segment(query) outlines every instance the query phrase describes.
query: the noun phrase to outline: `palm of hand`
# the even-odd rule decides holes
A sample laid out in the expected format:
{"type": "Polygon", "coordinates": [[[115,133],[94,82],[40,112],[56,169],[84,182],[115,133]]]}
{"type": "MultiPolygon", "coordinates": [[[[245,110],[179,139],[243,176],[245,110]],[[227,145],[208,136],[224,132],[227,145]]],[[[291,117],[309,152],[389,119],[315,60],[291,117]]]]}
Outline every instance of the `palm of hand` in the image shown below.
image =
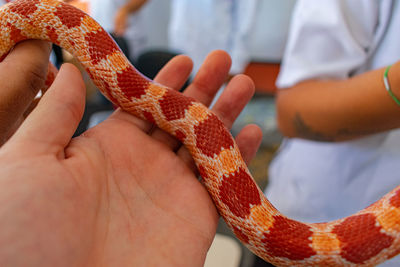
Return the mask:
{"type": "MultiPolygon", "coordinates": [[[[9,218],[0,222],[0,266],[198,266],[202,265],[216,229],[218,216],[208,194],[197,179],[190,157],[176,140],[159,130],[151,131],[151,125],[120,111],[115,112],[109,119],[77,138],[70,140],[83,111],[83,85],[77,70],[67,65],[36,108],[10,140],[0,149],[0,189],[8,188],[0,193],[0,218],[9,218]]],[[[229,68],[229,60],[224,52],[216,52],[210,56],[186,93],[207,105],[224,80],[229,68]]],[[[241,76],[231,81],[213,109],[223,120],[229,128],[253,93],[254,87],[248,78],[241,76]]],[[[159,73],[158,82],[177,88],[183,84],[191,70],[186,57],[177,57],[159,73]]],[[[236,138],[245,160],[253,158],[261,138],[260,129],[248,126],[236,138]]]]}
{"type": "MultiPolygon", "coordinates": [[[[70,147],[79,151],[81,142],[94,142],[94,147],[91,153],[103,163],[101,168],[93,168],[92,173],[97,172],[97,177],[92,177],[94,181],[103,176],[99,190],[100,199],[99,214],[97,224],[102,226],[104,244],[100,246],[104,255],[104,249],[109,251],[112,258],[103,258],[106,262],[121,266],[129,263],[133,266],[157,265],[169,263],[176,266],[191,264],[186,260],[197,260],[205,257],[199,251],[206,251],[212,241],[212,237],[215,232],[218,218],[215,208],[203,186],[198,182],[192,169],[188,167],[182,158],[172,151],[170,147],[156,140],[137,126],[116,119],[107,121],[78,141],[75,148],[75,143],[70,147]],[[158,254],[164,256],[159,258],[153,256],[158,254]],[[119,141],[108,142],[114,138],[119,141]],[[178,258],[183,262],[174,262],[178,258]],[[131,140],[128,145],[125,140],[131,140]],[[191,251],[198,251],[192,255],[191,251]],[[177,253],[183,255],[173,255],[177,253]]],[[[81,148],[89,147],[84,144],[81,148]]]]}
{"type": "Polygon", "coordinates": [[[59,258],[69,259],[65,266],[75,266],[86,264],[90,266],[148,266],[169,263],[176,266],[189,264],[185,262],[174,262],[174,259],[188,260],[206,256],[197,253],[190,256],[190,251],[206,251],[210,244],[217,225],[217,213],[207,193],[185,162],[166,145],[154,139],[135,125],[117,119],[107,121],[71,142],[65,151],[65,159],[59,159],[50,155],[43,155],[33,158],[27,157],[26,161],[18,161],[18,167],[9,162],[5,165],[21,172],[15,173],[11,183],[16,179],[25,184],[28,189],[26,197],[18,204],[22,219],[14,224],[19,229],[30,228],[32,235],[30,239],[26,239],[24,246],[34,246],[35,242],[48,245],[42,251],[53,256],[55,266],[59,258]],[[160,254],[164,257],[153,257],[160,254]],[[45,239],[41,243],[37,239],[45,239]],[[178,257],[174,253],[183,254],[178,257]],[[146,148],[144,154],[142,146],[146,148]],[[188,253],[184,251],[189,247],[188,253]],[[125,140],[130,140],[128,145],[125,140]]]}

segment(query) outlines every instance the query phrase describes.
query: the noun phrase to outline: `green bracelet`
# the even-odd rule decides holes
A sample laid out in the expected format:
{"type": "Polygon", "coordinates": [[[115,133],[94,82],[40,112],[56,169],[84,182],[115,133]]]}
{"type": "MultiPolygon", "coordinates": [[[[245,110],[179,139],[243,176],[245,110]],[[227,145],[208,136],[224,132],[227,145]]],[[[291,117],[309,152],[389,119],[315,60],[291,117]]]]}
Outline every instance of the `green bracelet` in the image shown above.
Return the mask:
{"type": "Polygon", "coordinates": [[[396,103],[396,104],[400,106],[400,100],[395,96],[390,87],[390,85],[388,79],[388,74],[389,70],[391,67],[391,65],[387,66],[386,70],[385,70],[383,79],[385,87],[387,91],[391,97],[396,103]]]}

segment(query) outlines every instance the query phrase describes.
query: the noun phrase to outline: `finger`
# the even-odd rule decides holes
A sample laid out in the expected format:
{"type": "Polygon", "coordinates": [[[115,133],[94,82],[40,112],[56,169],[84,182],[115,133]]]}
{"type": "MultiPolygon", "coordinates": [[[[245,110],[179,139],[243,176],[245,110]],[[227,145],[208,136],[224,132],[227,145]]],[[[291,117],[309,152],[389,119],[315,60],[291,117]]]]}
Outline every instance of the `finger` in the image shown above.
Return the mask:
{"type": "Polygon", "coordinates": [[[213,107],[213,111],[220,119],[229,130],[232,126],[232,125],[243,109],[246,105],[251,99],[255,91],[255,87],[253,82],[248,76],[244,75],[236,75],[228,84],[217,101],[213,107]]]}
{"type": "Polygon", "coordinates": [[[171,88],[178,90],[183,86],[189,77],[193,67],[193,63],[191,59],[184,55],[178,55],[169,61],[160,71],[156,76],[154,80],[159,83],[171,88]]]}
{"type": "Polygon", "coordinates": [[[8,143],[13,144],[30,144],[33,152],[56,153],[63,152],[64,148],[68,144],[80,121],[83,115],[85,100],[85,89],[81,74],[77,68],[70,64],[64,64],[61,68],[59,73],[53,84],[34,110],[27,118],[20,128],[8,143]]]}
{"type": "Polygon", "coordinates": [[[50,45],[46,42],[35,40],[30,40],[18,44],[0,64],[0,79],[1,83],[0,98],[0,142],[4,141],[4,137],[14,125],[26,110],[37,93],[43,86],[45,81],[50,51],[50,45]]]}
{"type": "Polygon", "coordinates": [[[217,50],[210,53],[205,60],[203,64],[196,75],[192,83],[185,91],[185,95],[193,98],[207,106],[209,106],[215,96],[217,92],[224,83],[228,77],[229,71],[231,64],[231,60],[229,54],[221,50],[217,50]]]}
{"type": "Polygon", "coordinates": [[[242,156],[243,160],[246,162],[247,166],[250,162],[255,156],[260,146],[262,139],[262,130],[256,125],[252,124],[244,127],[239,133],[235,139],[242,156]]]}

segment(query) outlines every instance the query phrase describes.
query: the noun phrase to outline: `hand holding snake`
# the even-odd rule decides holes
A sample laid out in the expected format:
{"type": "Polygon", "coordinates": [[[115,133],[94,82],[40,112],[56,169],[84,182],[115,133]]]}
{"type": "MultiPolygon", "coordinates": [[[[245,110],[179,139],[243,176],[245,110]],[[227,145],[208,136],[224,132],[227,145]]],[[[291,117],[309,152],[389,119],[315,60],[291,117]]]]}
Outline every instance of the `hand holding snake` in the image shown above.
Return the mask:
{"type": "MultiPolygon", "coordinates": [[[[76,56],[86,69],[94,82],[106,97],[126,111],[138,117],[153,123],[182,142],[191,154],[202,177],[205,186],[220,214],[238,238],[256,254],[279,266],[371,266],[397,255],[400,251],[400,188],[394,189],[377,202],[352,216],[327,223],[309,224],[298,222],[286,217],[273,207],[258,188],[247,169],[245,161],[241,157],[238,146],[217,116],[193,98],[183,96],[175,91],[145,78],[134,69],[100,26],[87,15],[57,0],[18,0],[0,9],[0,21],[2,28],[0,55],[4,55],[17,43],[26,39],[42,39],[56,43],[76,56]]],[[[100,159],[106,169],[118,166],[118,162],[128,162],[139,168],[134,159],[122,153],[118,161],[107,164],[100,159]]],[[[117,191],[129,190],[131,182],[122,168],[115,168],[125,178],[122,184],[114,184],[117,191]]],[[[125,144],[125,139],[115,128],[107,138],[118,140],[129,151],[129,144],[125,144]]],[[[152,157],[147,159],[156,170],[162,163],[152,157]]],[[[157,187],[147,189],[163,196],[165,192],[157,191],[157,187]]],[[[177,247],[188,247],[190,243],[178,242],[177,247]]],[[[120,239],[129,243],[132,239],[122,236],[116,236],[120,239]]],[[[130,208],[129,216],[135,216],[137,210],[130,208]]],[[[173,183],[176,188],[180,188],[181,183],[173,183]]],[[[130,198],[120,200],[129,203],[130,198]]],[[[171,209],[175,209],[174,203],[170,203],[171,209]]],[[[114,211],[115,207],[109,206],[109,210],[114,211]]],[[[204,213],[211,208],[204,207],[204,213]]],[[[187,206],[179,206],[179,210],[183,209],[187,206]]],[[[148,239],[143,239],[144,247],[148,239]]],[[[182,190],[183,197],[188,195],[182,190]]],[[[203,88],[208,82],[202,82],[203,88]]],[[[57,108],[53,108],[53,112],[57,113],[57,108]]],[[[68,157],[70,153],[60,155],[68,157]]],[[[165,257],[172,256],[166,252],[165,257]]],[[[103,152],[106,147],[100,146],[103,152]]],[[[188,206],[194,203],[187,201],[188,206]]],[[[111,225],[117,228],[122,225],[111,225]]],[[[154,239],[160,238],[157,234],[154,239]]],[[[44,111],[42,117],[46,116],[44,111]]]]}
{"type": "MultiPolygon", "coordinates": [[[[81,136],[70,140],[83,111],[85,93],[79,72],[71,65],[65,64],[53,85],[15,134],[0,150],[0,218],[8,218],[0,220],[0,266],[202,266],[207,251],[215,233],[218,217],[216,210],[204,188],[198,180],[189,155],[179,143],[161,130],[152,128],[150,124],[134,117],[120,110],[115,112],[107,121],[91,129],[81,136]]],[[[224,52],[216,51],[209,56],[196,80],[188,89],[188,94],[206,103],[210,101],[227,74],[229,67],[229,58],[224,52]]],[[[254,89],[250,79],[240,75],[231,82],[215,109],[229,126],[251,96],[254,89]]],[[[167,65],[157,77],[157,81],[178,89],[185,81],[191,68],[191,62],[187,57],[179,56],[167,65]]],[[[237,138],[248,161],[255,153],[260,136],[257,128],[249,126],[237,138]]],[[[24,42],[23,46],[36,47],[38,43],[24,42]]],[[[8,56],[14,56],[21,51],[16,49],[8,56]]],[[[7,80],[2,80],[2,86],[7,85],[7,80]]]]}

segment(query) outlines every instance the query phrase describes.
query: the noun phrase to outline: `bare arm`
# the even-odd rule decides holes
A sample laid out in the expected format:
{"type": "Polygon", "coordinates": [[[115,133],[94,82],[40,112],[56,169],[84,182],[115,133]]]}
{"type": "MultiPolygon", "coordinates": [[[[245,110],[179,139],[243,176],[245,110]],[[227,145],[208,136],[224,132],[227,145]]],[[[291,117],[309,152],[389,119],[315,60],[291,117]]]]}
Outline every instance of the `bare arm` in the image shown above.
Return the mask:
{"type": "Polygon", "coordinates": [[[148,0],[130,0],[126,2],[126,3],[123,7],[126,11],[129,14],[133,13],[140,9],[147,1],[148,0]]]}
{"type": "Polygon", "coordinates": [[[128,26],[128,17],[132,14],[138,11],[147,1],[148,0],[128,0],[125,5],[122,6],[117,12],[114,19],[114,33],[119,36],[123,36],[128,26]]]}
{"type": "MultiPolygon", "coordinates": [[[[400,107],[394,102],[386,91],[383,82],[384,67],[344,80],[310,80],[299,83],[290,88],[282,90],[278,93],[277,102],[278,122],[280,129],[285,136],[302,138],[319,141],[340,141],[352,139],[400,127],[400,107]]],[[[400,62],[396,62],[389,71],[389,80],[392,90],[396,96],[400,97],[400,62]]]]}

